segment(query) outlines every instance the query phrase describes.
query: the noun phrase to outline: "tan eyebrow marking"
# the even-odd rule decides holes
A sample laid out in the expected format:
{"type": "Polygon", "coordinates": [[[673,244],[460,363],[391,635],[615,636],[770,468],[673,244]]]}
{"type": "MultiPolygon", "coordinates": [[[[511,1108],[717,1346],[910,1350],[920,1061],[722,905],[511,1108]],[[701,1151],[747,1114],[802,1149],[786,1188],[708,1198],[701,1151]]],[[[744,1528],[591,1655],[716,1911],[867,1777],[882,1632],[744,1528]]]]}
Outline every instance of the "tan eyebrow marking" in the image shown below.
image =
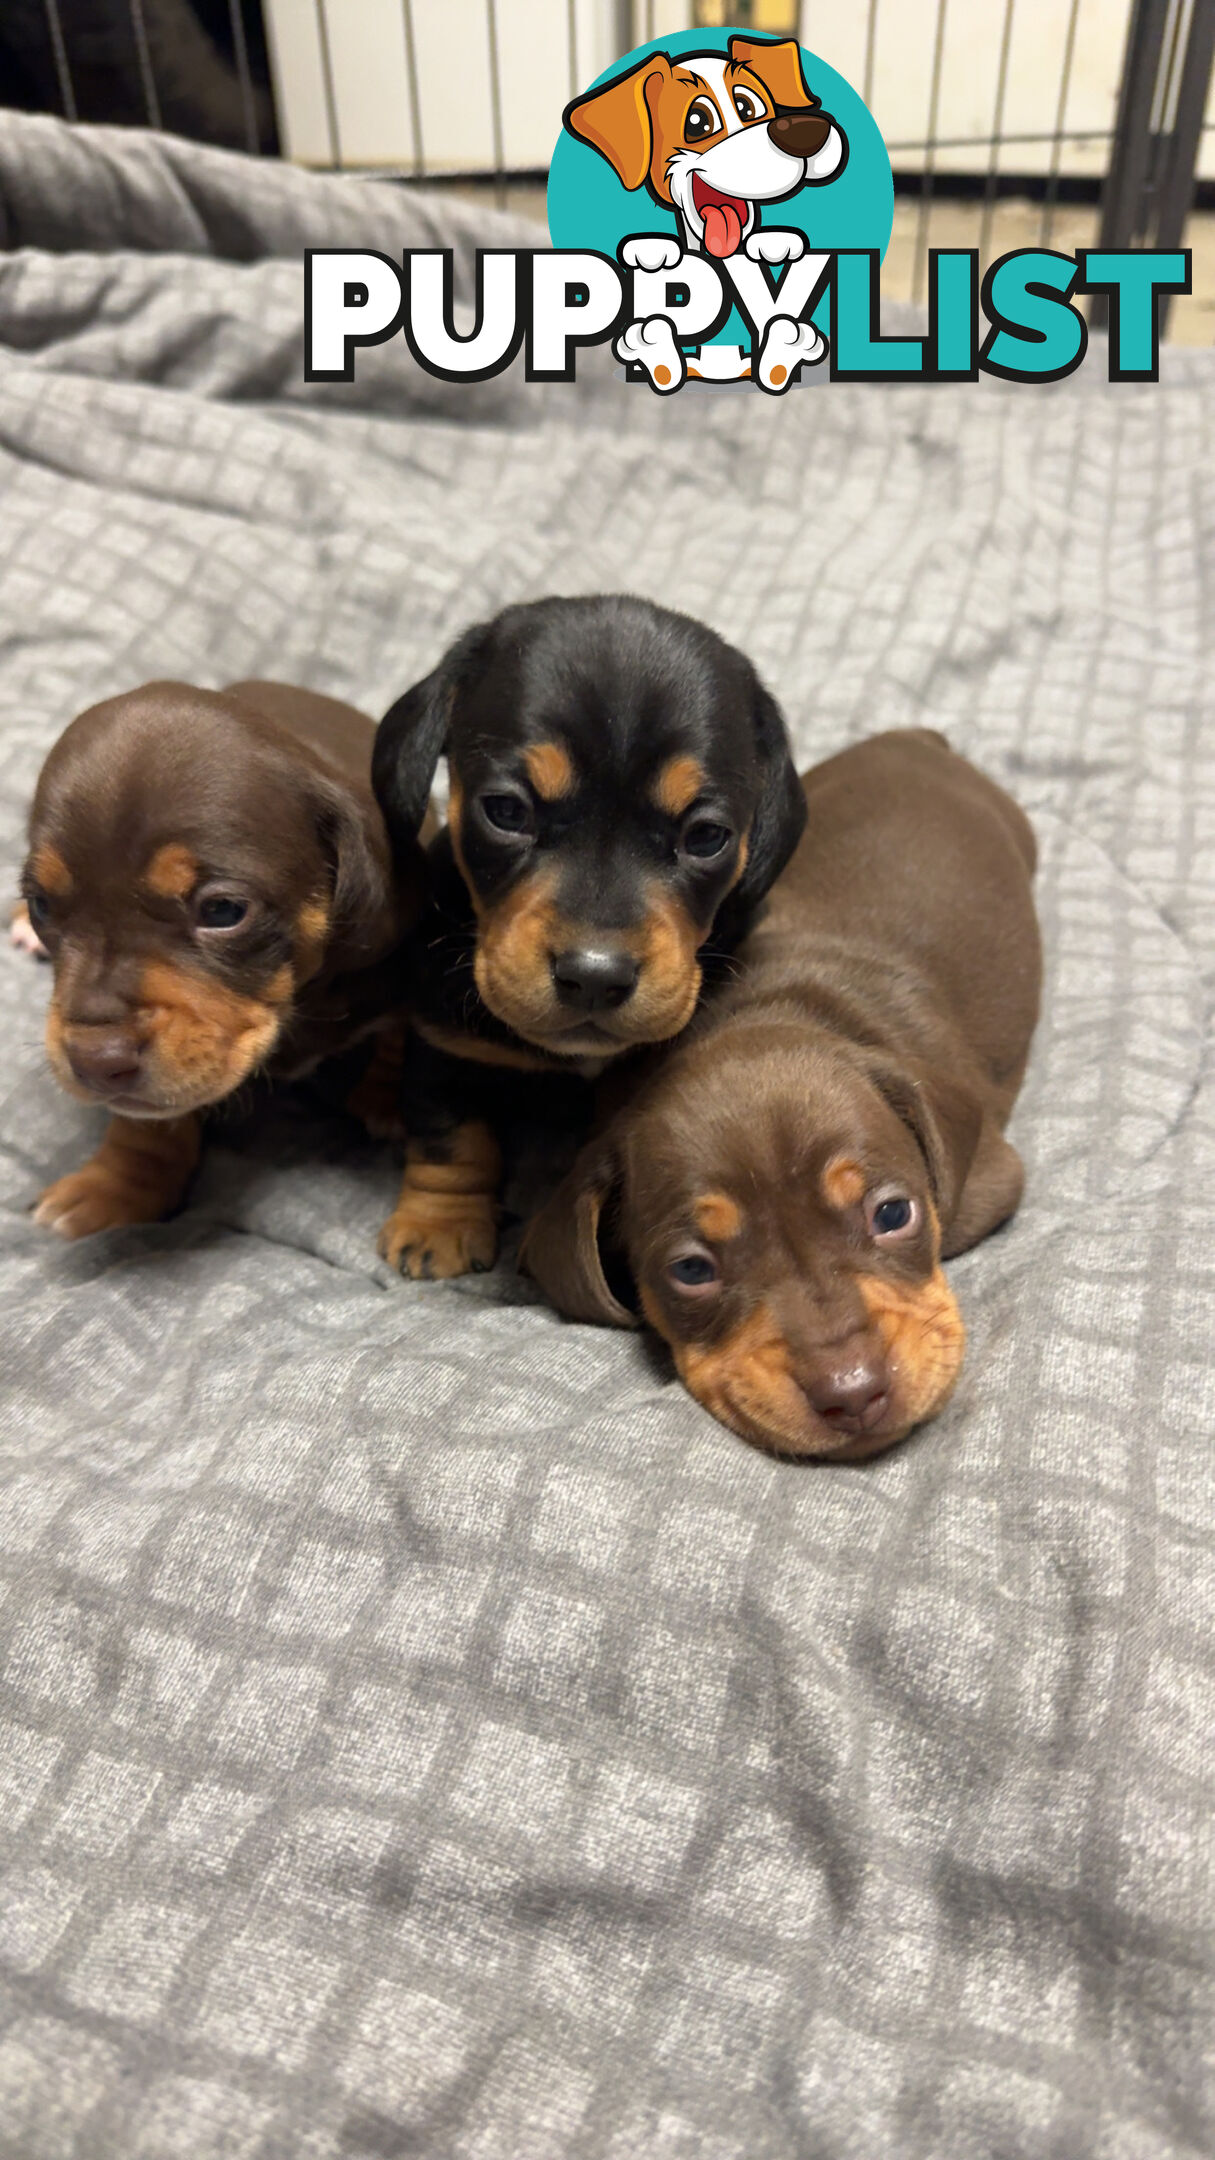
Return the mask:
{"type": "Polygon", "coordinates": [[[741,1212],[736,1202],[723,1192],[710,1192],[701,1196],[695,1203],[693,1216],[700,1234],[708,1239],[719,1242],[727,1241],[739,1235],[742,1225],[741,1212]]]}
{"type": "Polygon", "coordinates": [[[31,860],[31,869],[36,882],[48,892],[60,898],[67,897],[73,889],[73,877],[61,853],[50,842],[43,842],[35,852],[31,860]]]}
{"type": "Polygon", "coordinates": [[[524,754],[524,762],[531,784],[541,799],[548,801],[557,800],[573,791],[575,778],[572,762],[567,751],[554,741],[529,745],[524,754]]]}
{"type": "Polygon", "coordinates": [[[660,770],[653,788],[653,799],[658,806],[673,816],[680,816],[687,810],[705,786],[705,773],[698,760],[689,755],[680,755],[670,759],[660,770]]]}
{"type": "Polygon", "coordinates": [[[865,1176],[859,1164],[853,1159],[840,1156],[829,1161],[822,1172],[821,1183],[826,1200],[831,1207],[841,1211],[858,1203],[863,1197],[866,1186],[865,1176]]]}
{"type": "Polygon", "coordinates": [[[296,983],[300,986],[318,970],[324,955],[325,942],[330,923],[330,910],[326,896],[315,893],[300,906],[295,919],[296,941],[296,983]]]}
{"type": "Polygon", "coordinates": [[[156,894],[165,898],[181,899],[186,897],[197,882],[200,866],[188,848],[179,843],[167,843],[158,848],[149,860],[144,872],[144,882],[156,894]]]}

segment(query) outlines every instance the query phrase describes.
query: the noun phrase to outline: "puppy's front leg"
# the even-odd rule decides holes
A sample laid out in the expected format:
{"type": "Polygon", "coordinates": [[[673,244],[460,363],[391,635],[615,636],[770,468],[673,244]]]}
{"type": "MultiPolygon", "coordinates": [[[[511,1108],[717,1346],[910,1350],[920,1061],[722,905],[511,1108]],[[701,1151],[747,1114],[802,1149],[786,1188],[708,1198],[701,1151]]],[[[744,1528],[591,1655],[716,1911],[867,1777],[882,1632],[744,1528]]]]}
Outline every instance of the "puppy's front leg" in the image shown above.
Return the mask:
{"type": "Polygon", "coordinates": [[[198,1162],[201,1146],[201,1122],[196,1114],[170,1120],[134,1120],[115,1116],[94,1156],[78,1170],[59,1179],[44,1191],[33,1210],[33,1220],[69,1239],[159,1220],[179,1204],[198,1162]]]}
{"type": "Polygon", "coordinates": [[[379,1236],[378,1250],[389,1265],[417,1280],[447,1279],[492,1267],[497,1247],[497,1201],[502,1165],[500,1145],[480,1109],[478,1082],[462,1064],[412,1037],[406,1048],[403,1076],[403,1111],[408,1135],[405,1171],[397,1201],[379,1236]]]}
{"type": "Polygon", "coordinates": [[[401,1110],[401,1099],[407,1023],[394,1021],[375,1035],[367,1064],[345,1099],[345,1110],[360,1120],[372,1137],[399,1140],[404,1132],[401,1110]]]}

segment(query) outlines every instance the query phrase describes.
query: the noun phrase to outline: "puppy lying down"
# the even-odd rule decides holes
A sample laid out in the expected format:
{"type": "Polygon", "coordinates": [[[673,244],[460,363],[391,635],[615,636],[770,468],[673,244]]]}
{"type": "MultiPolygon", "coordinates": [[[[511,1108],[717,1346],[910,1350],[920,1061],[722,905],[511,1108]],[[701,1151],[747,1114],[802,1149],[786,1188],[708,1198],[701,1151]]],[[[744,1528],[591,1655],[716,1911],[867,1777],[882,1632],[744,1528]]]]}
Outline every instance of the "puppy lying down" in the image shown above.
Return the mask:
{"type": "Polygon", "coordinates": [[[670,1346],[680,1375],[698,1401],[745,1439],[783,1453],[855,1460],[890,1446],[945,1405],[961,1369],[965,1329],[940,1263],[975,1244],[1016,1210],[1023,1166],[1002,1132],[1023,1076],[1039,1004],[1041,957],[1030,885],[1036,849],[1027,818],[999,788],[928,730],[884,734],[843,752],[804,777],[809,819],[803,839],[739,955],[740,971],[673,1050],[637,1080],[526,1234],[525,1261],[555,1304],[574,1318],[635,1325],[620,1275],[630,1277],[641,1313],[670,1346]]]}
{"type": "Polygon", "coordinates": [[[69,1237],[157,1219],[178,1204],[198,1160],[202,1112],[229,1097],[256,1073],[295,1078],[382,1026],[400,987],[398,948],[421,903],[421,850],[402,834],[395,865],[369,780],[374,723],[335,699],[273,683],[247,682],[217,693],[163,681],[101,703],[74,719],[47,757],[35,793],[15,941],[48,952],[55,973],[45,1039],[52,1069],[67,1092],[112,1114],[93,1159],[42,1193],[35,1219],[69,1237]]]}

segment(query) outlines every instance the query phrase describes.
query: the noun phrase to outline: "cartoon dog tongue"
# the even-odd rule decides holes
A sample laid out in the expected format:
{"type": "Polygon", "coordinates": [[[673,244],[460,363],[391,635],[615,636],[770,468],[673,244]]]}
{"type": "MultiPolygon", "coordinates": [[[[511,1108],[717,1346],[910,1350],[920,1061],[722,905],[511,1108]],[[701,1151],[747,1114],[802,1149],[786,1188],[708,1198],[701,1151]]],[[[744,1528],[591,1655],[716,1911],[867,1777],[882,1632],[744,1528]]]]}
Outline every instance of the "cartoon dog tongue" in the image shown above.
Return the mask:
{"type": "Polygon", "coordinates": [[[724,199],[719,201],[706,203],[702,210],[705,248],[710,255],[719,259],[728,257],[739,247],[742,231],[742,223],[733,200],[724,199]]]}

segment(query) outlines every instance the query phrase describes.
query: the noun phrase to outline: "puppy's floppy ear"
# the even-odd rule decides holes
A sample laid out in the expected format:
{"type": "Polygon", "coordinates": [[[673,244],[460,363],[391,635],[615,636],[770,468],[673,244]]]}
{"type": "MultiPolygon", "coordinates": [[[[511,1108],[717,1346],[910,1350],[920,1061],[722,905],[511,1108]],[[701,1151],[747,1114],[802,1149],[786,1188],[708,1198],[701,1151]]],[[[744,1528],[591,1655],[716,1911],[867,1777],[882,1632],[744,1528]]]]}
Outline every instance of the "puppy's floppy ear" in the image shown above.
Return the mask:
{"type": "Polygon", "coordinates": [[[914,1059],[898,1065],[878,1059],[868,1066],[869,1078],[916,1139],[925,1160],[934,1200],[943,1231],[947,1229],[955,1213],[979,1143],[983,1122],[983,1107],[977,1095],[964,1082],[933,1072],[914,1059]]]}
{"type": "Polygon", "coordinates": [[[413,843],[403,857],[394,881],[392,857],[382,818],[373,799],[332,779],[317,777],[312,785],[318,832],[332,868],[332,936],[342,947],[347,960],[382,943],[397,911],[415,913],[421,897],[422,851],[413,843]]]}
{"type": "Polygon", "coordinates": [[[746,66],[766,88],[777,108],[801,108],[817,106],[820,101],[812,95],[805,83],[798,44],[792,39],[773,41],[734,36],[729,41],[730,58],[737,64],[746,66]]]}
{"type": "Polygon", "coordinates": [[[379,723],[372,754],[372,784],[395,848],[404,836],[415,836],[423,820],[439,759],[446,747],[452,712],[461,688],[475,671],[487,647],[491,625],[480,624],[464,632],[431,673],[396,700],[379,723]]]}
{"type": "Polygon", "coordinates": [[[635,1328],[636,1319],[612,1292],[605,1270],[599,1239],[605,1211],[616,1203],[621,1175],[620,1164],[609,1133],[588,1142],[554,1194],[526,1226],[519,1263],[534,1278],[557,1309],[573,1319],[635,1328]]]}
{"type": "Polygon", "coordinates": [[[755,745],[761,772],[759,800],[748,837],[748,850],[743,875],[730,898],[741,917],[764,896],[791,857],[806,825],[807,803],[793,761],[784,720],[774,698],[757,681],[754,713],[755,745]]]}
{"type": "Polygon", "coordinates": [[[609,162],[626,190],[633,191],[643,186],[649,172],[653,148],[653,127],[649,97],[670,79],[671,67],[667,55],[656,53],[648,56],[628,73],[569,103],[562,118],[565,126],[574,136],[585,141],[609,162]]]}

